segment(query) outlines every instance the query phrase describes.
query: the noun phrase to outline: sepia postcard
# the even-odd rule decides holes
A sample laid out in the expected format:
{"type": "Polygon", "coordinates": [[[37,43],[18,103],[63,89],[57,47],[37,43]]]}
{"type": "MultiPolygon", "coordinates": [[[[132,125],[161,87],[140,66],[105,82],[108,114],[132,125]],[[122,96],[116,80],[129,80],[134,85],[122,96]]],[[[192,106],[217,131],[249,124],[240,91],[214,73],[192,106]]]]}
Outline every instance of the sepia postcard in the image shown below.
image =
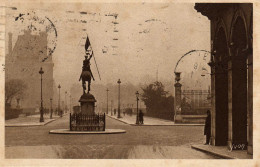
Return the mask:
{"type": "Polygon", "coordinates": [[[28,1],[6,1],[0,3],[0,64],[1,115],[0,128],[0,166],[169,166],[259,166],[259,115],[258,81],[259,63],[259,37],[260,3],[256,1],[130,1],[28,1]]]}

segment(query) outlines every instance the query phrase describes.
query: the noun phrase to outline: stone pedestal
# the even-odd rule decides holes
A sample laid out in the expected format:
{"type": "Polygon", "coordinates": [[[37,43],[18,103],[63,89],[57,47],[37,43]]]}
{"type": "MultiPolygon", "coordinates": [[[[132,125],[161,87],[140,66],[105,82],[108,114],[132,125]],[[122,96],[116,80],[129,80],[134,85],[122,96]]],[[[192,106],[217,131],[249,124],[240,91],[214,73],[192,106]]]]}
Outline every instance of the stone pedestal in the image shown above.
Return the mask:
{"type": "Polygon", "coordinates": [[[176,123],[180,123],[182,122],[181,109],[181,87],[182,85],[178,82],[174,84],[175,88],[175,105],[174,103],[175,111],[174,122],[176,123]]]}
{"type": "Polygon", "coordinates": [[[91,115],[95,114],[95,104],[96,100],[94,96],[92,94],[88,93],[84,93],[80,98],[79,103],[80,101],[81,109],[81,113],[84,114],[91,115]]]}
{"type": "Polygon", "coordinates": [[[177,123],[183,123],[183,120],[182,115],[179,114],[175,114],[174,118],[174,122],[177,123]]]}

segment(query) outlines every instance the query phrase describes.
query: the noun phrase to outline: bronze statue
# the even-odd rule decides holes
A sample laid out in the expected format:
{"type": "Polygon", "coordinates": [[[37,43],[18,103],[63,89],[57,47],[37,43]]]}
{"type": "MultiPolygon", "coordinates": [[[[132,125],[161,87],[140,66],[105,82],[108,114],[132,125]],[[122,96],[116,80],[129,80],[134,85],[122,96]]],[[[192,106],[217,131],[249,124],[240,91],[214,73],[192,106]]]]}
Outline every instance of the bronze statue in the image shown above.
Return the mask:
{"type": "Polygon", "coordinates": [[[79,81],[82,79],[82,83],[83,91],[85,94],[86,86],[86,80],[88,83],[88,94],[90,90],[91,80],[92,77],[94,81],[95,81],[94,77],[90,68],[90,60],[92,57],[93,53],[93,51],[91,55],[88,53],[86,53],[85,60],[83,60],[83,63],[82,72],[80,76],[79,81]],[[90,55],[89,59],[88,56],[88,55],[90,55]]]}

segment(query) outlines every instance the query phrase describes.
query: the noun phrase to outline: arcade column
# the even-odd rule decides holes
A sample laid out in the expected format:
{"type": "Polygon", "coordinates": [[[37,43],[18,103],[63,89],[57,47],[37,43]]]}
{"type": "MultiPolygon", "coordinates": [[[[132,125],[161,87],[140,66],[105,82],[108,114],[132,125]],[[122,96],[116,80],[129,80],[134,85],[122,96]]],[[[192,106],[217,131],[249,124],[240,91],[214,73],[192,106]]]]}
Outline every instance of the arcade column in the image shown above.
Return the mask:
{"type": "Polygon", "coordinates": [[[247,147],[247,92],[247,66],[245,56],[242,54],[238,54],[238,56],[233,56],[231,61],[229,61],[229,72],[228,77],[229,81],[228,94],[229,102],[229,106],[228,110],[229,112],[228,119],[229,117],[228,136],[228,148],[233,150],[238,149],[246,149],[247,147]]]}
{"type": "Polygon", "coordinates": [[[215,64],[211,61],[212,62],[208,63],[211,68],[211,92],[210,96],[211,104],[211,132],[210,145],[215,145],[216,141],[215,143],[216,133],[216,126],[215,128],[216,122],[216,104],[215,87],[215,64]]]}
{"type": "Polygon", "coordinates": [[[253,56],[251,51],[251,54],[248,55],[248,154],[253,154],[253,56]]]}

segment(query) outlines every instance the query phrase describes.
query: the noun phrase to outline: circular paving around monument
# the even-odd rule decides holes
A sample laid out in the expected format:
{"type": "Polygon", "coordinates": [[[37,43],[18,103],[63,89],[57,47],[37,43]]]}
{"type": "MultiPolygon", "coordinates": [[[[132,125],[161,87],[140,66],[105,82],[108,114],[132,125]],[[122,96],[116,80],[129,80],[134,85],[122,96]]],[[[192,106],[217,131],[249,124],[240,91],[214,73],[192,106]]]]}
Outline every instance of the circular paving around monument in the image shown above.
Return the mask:
{"type": "Polygon", "coordinates": [[[104,131],[71,131],[68,129],[56,129],[54,130],[50,130],[50,132],[48,133],[53,134],[111,134],[126,133],[126,131],[121,129],[107,129],[104,131]]]}

